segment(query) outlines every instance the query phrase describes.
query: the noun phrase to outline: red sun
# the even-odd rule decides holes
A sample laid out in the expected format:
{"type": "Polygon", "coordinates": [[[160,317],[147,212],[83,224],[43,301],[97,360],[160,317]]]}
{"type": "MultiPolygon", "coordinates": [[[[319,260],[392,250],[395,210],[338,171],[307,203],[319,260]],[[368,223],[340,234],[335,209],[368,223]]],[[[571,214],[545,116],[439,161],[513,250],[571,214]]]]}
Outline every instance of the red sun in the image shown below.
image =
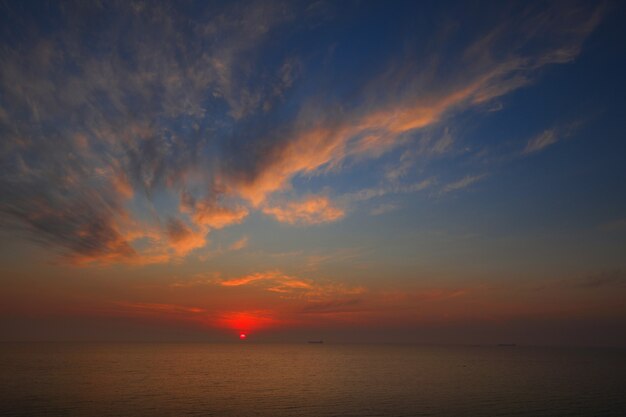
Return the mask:
{"type": "Polygon", "coordinates": [[[248,336],[244,333],[240,333],[239,336],[240,340],[245,340],[247,337],[248,336]]]}

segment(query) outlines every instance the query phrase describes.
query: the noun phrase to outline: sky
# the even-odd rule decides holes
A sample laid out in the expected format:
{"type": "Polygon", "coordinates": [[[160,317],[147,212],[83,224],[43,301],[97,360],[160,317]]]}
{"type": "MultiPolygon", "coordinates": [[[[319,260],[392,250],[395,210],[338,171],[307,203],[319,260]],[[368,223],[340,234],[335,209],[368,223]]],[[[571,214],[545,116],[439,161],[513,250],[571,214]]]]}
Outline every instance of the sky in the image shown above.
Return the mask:
{"type": "Polygon", "coordinates": [[[2,1],[0,11],[0,340],[189,341],[237,341],[240,332],[248,334],[247,342],[324,340],[330,342],[588,345],[626,346],[626,51],[625,6],[619,2],[286,1],[282,2],[2,1]]]}

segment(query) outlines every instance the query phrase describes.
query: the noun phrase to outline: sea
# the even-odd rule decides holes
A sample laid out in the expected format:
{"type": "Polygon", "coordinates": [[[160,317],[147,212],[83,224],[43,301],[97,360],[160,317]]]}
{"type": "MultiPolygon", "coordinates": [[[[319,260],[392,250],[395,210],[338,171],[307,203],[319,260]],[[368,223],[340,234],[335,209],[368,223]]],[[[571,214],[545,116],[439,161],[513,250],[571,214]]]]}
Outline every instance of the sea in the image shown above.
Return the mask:
{"type": "Polygon", "coordinates": [[[501,346],[440,346],[300,344],[262,344],[245,342],[236,344],[184,343],[143,343],[125,344],[99,343],[0,343],[0,416],[147,416],[316,416],[626,416],[626,349],[501,346]]]}

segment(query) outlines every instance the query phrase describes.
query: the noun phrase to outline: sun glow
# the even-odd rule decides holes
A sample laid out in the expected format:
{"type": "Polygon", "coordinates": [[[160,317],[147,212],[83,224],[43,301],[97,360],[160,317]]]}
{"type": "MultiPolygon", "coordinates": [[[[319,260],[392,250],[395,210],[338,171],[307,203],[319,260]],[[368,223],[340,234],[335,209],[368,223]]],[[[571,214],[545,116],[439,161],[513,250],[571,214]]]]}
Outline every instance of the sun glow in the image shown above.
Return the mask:
{"type": "Polygon", "coordinates": [[[242,311],[238,312],[231,312],[223,313],[217,323],[221,327],[228,328],[236,331],[241,334],[245,334],[250,331],[276,326],[280,324],[278,320],[272,317],[272,313],[267,311],[242,311]]]}

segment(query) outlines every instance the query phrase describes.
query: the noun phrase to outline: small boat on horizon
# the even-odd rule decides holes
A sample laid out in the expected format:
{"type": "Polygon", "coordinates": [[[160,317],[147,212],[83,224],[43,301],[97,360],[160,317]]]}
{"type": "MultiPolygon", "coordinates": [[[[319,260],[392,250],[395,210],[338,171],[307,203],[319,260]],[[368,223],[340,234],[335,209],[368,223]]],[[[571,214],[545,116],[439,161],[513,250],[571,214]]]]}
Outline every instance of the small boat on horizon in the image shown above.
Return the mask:
{"type": "Polygon", "coordinates": [[[324,343],[323,340],[309,340],[308,343],[311,344],[322,344],[324,343]]]}

